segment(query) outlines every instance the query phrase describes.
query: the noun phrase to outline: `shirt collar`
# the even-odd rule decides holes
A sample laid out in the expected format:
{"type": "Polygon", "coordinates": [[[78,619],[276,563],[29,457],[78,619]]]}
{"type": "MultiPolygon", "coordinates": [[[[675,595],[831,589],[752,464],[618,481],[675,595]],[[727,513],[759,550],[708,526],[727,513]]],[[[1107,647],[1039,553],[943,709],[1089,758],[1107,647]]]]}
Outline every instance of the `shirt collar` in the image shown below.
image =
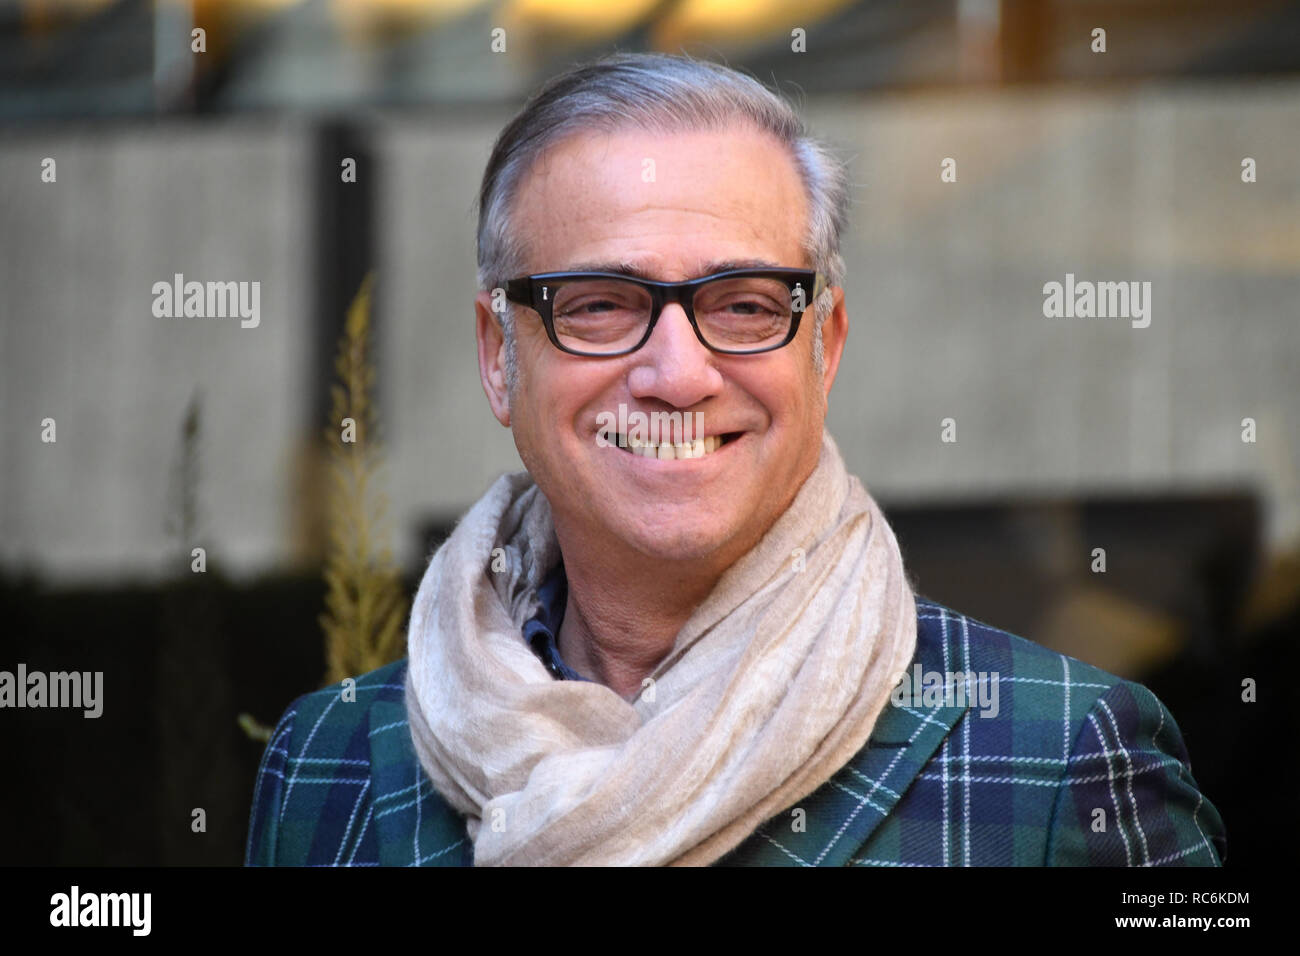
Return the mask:
{"type": "Polygon", "coordinates": [[[539,607],[534,617],[524,624],[523,637],[554,678],[561,680],[588,680],[564,662],[558,651],[557,638],[562,622],[567,600],[567,580],[562,560],[551,571],[538,589],[539,607]]]}

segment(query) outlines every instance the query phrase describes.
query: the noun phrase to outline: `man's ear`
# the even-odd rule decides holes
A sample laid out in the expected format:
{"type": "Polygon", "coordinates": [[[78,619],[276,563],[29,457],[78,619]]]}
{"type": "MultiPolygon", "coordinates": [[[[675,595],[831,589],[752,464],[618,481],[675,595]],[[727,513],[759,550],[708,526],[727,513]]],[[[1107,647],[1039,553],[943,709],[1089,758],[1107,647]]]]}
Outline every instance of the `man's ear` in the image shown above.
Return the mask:
{"type": "Polygon", "coordinates": [[[838,286],[832,286],[833,306],[822,325],[824,370],[823,385],[824,395],[828,401],[831,388],[835,379],[848,334],[848,319],[843,288],[838,286]]]}
{"type": "Polygon", "coordinates": [[[493,414],[503,426],[510,427],[510,409],[505,367],[506,353],[504,333],[498,316],[492,309],[492,291],[479,291],[475,297],[476,327],[477,348],[481,382],[493,414]]]}

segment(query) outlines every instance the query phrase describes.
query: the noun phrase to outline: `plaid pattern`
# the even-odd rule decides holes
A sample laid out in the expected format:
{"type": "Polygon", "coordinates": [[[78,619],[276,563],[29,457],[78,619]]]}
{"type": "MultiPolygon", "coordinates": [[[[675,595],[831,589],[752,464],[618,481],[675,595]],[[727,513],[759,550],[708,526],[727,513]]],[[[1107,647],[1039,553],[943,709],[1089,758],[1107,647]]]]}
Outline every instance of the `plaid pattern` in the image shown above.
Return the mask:
{"type": "MultiPolygon", "coordinates": [[[[922,866],[1079,865],[1134,866],[1219,865],[1227,850],[1224,826],[1217,809],[1198,791],[1175,719],[1149,690],[919,598],[917,662],[928,672],[996,672],[999,676],[999,713],[982,717],[978,706],[887,705],[867,745],[820,789],[759,828],[718,865],[922,866]]],[[[246,856],[247,865],[473,865],[472,849],[462,819],[433,789],[414,754],[404,711],[405,659],[358,678],[355,703],[341,700],[341,684],[298,698],[280,719],[264,754],[256,783],[246,856]]]]}

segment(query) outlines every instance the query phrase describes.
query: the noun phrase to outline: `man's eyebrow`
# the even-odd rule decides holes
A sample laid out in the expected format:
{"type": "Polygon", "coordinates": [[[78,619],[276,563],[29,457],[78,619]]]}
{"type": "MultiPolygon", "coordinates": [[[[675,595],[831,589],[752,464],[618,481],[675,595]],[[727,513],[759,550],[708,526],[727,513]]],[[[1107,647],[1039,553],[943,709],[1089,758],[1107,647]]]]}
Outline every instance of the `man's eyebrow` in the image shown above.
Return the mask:
{"type": "MultiPolygon", "coordinates": [[[[618,274],[643,279],[655,279],[646,270],[626,261],[602,261],[600,262],[585,262],[573,264],[560,271],[569,272],[601,272],[618,274]]],[[[706,276],[728,271],[744,269],[774,269],[783,268],[780,264],[761,258],[713,261],[703,264],[694,276],[706,276]]]]}

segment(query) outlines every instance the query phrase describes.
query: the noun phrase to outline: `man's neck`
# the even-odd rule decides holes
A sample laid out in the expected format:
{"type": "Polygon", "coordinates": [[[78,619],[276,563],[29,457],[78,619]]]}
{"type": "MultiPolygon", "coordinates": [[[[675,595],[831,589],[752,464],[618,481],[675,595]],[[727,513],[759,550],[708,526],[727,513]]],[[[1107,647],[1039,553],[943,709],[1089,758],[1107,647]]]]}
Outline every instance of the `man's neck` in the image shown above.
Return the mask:
{"type": "Polygon", "coordinates": [[[644,556],[629,557],[603,552],[595,555],[564,544],[564,535],[559,534],[568,587],[566,607],[557,640],[560,655],[567,664],[583,676],[606,685],[630,701],[641,691],[643,681],[673,649],[677,634],[695,610],[711,592],[725,568],[685,562],[660,563],[652,566],[644,556]]]}

